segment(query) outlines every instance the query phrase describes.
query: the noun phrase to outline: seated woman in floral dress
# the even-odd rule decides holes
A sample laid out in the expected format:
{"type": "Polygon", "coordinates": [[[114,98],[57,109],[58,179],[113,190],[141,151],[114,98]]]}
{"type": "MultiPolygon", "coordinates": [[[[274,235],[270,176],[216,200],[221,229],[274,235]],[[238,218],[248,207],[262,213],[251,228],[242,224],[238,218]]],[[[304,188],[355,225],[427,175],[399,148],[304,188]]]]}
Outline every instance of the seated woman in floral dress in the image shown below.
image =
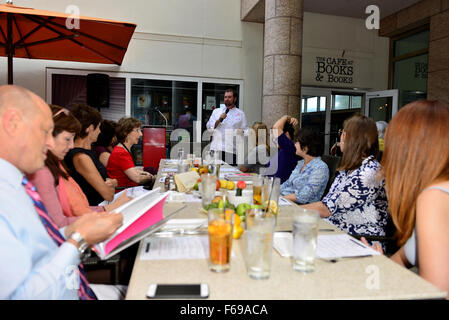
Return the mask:
{"type": "Polygon", "coordinates": [[[340,146],[343,154],[337,175],[327,195],[320,201],[306,205],[301,207],[317,210],[322,218],[326,218],[330,222],[349,234],[360,235],[385,236],[388,217],[388,204],[383,179],[379,179],[380,165],[376,158],[378,151],[378,137],[377,128],[373,120],[361,115],[355,115],[345,121],[341,138],[340,146]]]}
{"type": "Polygon", "coordinates": [[[324,193],[329,177],[329,170],[327,165],[320,159],[321,149],[318,135],[310,129],[304,128],[299,131],[295,142],[296,154],[304,159],[300,160],[287,181],[281,185],[280,194],[286,198],[299,204],[304,204],[319,201],[324,193]]]}

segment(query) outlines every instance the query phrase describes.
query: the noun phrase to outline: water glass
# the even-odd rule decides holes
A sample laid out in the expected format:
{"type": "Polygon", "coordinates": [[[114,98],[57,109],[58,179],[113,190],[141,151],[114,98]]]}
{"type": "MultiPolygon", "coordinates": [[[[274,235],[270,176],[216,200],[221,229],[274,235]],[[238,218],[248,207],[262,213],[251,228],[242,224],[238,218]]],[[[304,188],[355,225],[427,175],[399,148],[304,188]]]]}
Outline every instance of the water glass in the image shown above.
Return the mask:
{"type": "Polygon", "coordinates": [[[213,163],[208,166],[209,172],[214,175],[218,178],[220,177],[220,169],[221,165],[217,163],[213,163]]]}
{"type": "Polygon", "coordinates": [[[307,209],[297,208],[293,216],[293,266],[294,270],[304,273],[314,272],[315,266],[315,259],[317,243],[317,239],[318,227],[320,216],[317,211],[307,209]]]}
{"type": "Polygon", "coordinates": [[[212,202],[213,198],[215,197],[216,185],[216,180],[217,180],[215,175],[207,173],[205,173],[201,175],[201,189],[202,203],[203,207],[204,207],[212,202]]]}
{"type": "Polygon", "coordinates": [[[180,148],[178,151],[178,160],[180,163],[183,159],[184,155],[184,149],[180,148]]]}
{"type": "Polygon", "coordinates": [[[247,268],[248,276],[253,279],[268,279],[270,276],[273,237],[275,224],[275,217],[273,214],[267,213],[260,209],[252,209],[247,212],[246,216],[247,232],[246,230],[247,244],[247,268]]]}
{"type": "Polygon", "coordinates": [[[209,266],[211,271],[220,272],[225,272],[230,269],[230,265],[232,246],[232,239],[234,220],[234,210],[228,209],[219,209],[215,208],[208,211],[208,224],[209,246],[209,266]]]}
{"type": "Polygon", "coordinates": [[[186,172],[189,170],[189,165],[188,161],[184,160],[179,160],[177,164],[177,172],[178,174],[186,172]]]}

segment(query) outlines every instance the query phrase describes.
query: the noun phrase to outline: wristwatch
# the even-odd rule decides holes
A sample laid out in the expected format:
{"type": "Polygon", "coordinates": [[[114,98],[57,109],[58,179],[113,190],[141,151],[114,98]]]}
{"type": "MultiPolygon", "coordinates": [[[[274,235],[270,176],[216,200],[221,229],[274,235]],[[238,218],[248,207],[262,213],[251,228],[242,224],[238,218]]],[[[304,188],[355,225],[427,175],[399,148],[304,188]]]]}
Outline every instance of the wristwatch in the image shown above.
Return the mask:
{"type": "Polygon", "coordinates": [[[89,246],[90,245],[86,242],[81,234],[77,232],[75,232],[70,235],[69,239],[71,239],[78,243],[78,250],[80,254],[80,257],[84,257],[83,256],[86,250],[89,246]]]}

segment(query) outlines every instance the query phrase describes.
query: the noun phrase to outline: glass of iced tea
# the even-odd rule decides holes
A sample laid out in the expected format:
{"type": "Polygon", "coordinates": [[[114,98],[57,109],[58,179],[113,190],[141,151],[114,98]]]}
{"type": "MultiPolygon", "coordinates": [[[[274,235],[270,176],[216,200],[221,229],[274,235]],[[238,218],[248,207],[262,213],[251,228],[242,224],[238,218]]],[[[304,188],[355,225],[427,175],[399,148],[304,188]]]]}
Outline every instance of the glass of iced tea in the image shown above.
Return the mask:
{"type": "Polygon", "coordinates": [[[224,210],[223,208],[216,208],[208,210],[208,223],[209,245],[209,266],[211,271],[218,272],[227,272],[230,268],[230,264],[232,245],[232,239],[234,219],[234,210],[228,209],[224,210]]]}
{"type": "Polygon", "coordinates": [[[262,194],[263,180],[264,182],[263,176],[257,175],[256,174],[253,178],[253,201],[255,205],[261,205],[262,203],[262,194]]]}

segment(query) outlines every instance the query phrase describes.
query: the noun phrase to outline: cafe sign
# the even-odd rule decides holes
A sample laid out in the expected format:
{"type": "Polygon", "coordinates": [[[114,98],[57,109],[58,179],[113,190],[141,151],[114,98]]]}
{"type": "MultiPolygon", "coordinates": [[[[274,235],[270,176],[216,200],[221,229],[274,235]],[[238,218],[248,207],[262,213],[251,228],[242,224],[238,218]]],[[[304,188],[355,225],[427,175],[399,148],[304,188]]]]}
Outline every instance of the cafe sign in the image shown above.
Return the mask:
{"type": "Polygon", "coordinates": [[[354,65],[354,61],[349,59],[343,58],[326,57],[320,56],[316,56],[316,75],[315,80],[319,82],[326,82],[334,84],[353,84],[354,65]]]}

